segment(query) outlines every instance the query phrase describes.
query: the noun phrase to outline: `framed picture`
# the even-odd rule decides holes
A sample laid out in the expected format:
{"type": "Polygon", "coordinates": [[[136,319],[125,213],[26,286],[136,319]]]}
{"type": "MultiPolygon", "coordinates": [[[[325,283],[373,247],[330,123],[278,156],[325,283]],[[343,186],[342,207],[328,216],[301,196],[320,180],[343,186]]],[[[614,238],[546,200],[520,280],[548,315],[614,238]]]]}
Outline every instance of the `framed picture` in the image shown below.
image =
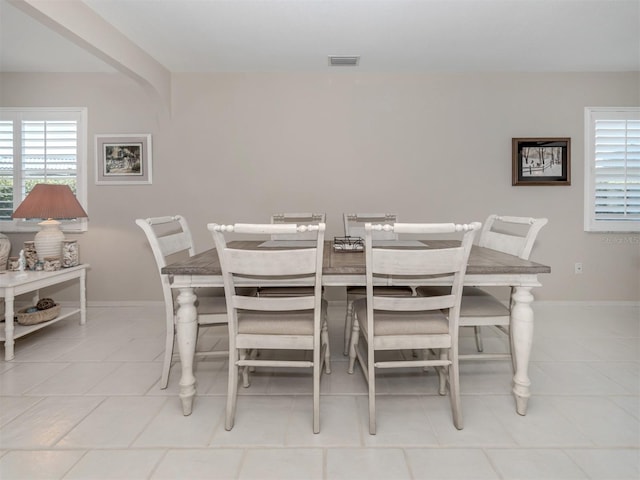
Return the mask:
{"type": "Polygon", "coordinates": [[[512,138],[512,185],[516,186],[529,185],[570,185],[570,148],[571,138],[512,138]]]}
{"type": "Polygon", "coordinates": [[[96,184],[103,185],[136,185],[152,183],[152,143],[150,134],[107,134],[103,135],[96,135],[95,141],[96,175],[96,184]]]}

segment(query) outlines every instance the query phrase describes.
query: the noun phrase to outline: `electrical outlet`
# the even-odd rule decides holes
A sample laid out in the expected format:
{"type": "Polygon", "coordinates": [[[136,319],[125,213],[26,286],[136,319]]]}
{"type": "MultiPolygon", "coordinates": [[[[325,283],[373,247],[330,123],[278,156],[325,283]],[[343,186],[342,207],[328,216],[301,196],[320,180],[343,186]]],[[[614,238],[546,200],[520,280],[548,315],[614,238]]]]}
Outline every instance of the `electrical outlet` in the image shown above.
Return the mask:
{"type": "Polygon", "coordinates": [[[575,262],[574,273],[577,274],[582,274],[583,272],[583,265],[581,262],[577,262],[576,264],[575,262]]]}

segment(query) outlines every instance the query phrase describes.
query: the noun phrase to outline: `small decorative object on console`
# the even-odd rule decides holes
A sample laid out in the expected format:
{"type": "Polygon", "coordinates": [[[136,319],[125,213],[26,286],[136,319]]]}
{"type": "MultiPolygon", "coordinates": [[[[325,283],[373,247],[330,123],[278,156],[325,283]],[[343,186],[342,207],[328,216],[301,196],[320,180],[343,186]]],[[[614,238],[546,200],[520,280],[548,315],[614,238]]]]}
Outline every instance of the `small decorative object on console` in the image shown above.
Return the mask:
{"type": "Polygon", "coordinates": [[[65,268],[76,266],[79,264],[79,257],[78,242],[75,240],[71,241],[64,241],[62,245],[62,267],[65,268]]]}
{"type": "Polygon", "coordinates": [[[10,271],[19,271],[20,267],[20,261],[19,257],[9,257],[8,265],[10,271]]]}
{"type": "Polygon", "coordinates": [[[11,249],[11,245],[10,241],[6,235],[0,233],[0,271],[7,270],[7,263],[9,255],[11,249]]]}
{"type": "Polygon", "coordinates": [[[364,251],[364,240],[360,237],[354,237],[347,236],[343,237],[334,237],[333,246],[334,251],[339,252],[359,252],[364,251]]]}
{"type": "Polygon", "coordinates": [[[60,304],[56,304],[54,300],[50,298],[44,298],[39,300],[36,306],[29,307],[19,310],[16,315],[17,321],[20,325],[32,325],[52,320],[59,315],[61,308],[60,304]]]}
{"type": "Polygon", "coordinates": [[[47,257],[44,259],[43,270],[46,271],[53,271],[60,270],[61,266],[61,262],[59,258],[57,257],[47,257]]]}
{"type": "Polygon", "coordinates": [[[35,270],[38,259],[34,241],[25,241],[23,251],[24,249],[24,254],[26,261],[25,270],[35,270]]]}
{"type": "Polygon", "coordinates": [[[50,298],[42,298],[37,302],[36,306],[37,310],[45,310],[54,307],[56,304],[54,300],[50,298]]]}

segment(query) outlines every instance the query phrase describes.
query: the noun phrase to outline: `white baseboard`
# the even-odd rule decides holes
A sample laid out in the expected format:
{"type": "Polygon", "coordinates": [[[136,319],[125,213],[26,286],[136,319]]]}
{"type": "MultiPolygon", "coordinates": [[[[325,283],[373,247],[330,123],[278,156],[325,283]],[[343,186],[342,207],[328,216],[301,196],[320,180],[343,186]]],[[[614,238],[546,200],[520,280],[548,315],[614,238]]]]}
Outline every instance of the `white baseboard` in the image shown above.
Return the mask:
{"type": "Polygon", "coordinates": [[[87,307],[107,307],[111,308],[122,307],[164,307],[164,301],[158,300],[160,301],[87,301],[87,307]]]}
{"type": "MultiPolygon", "coordinates": [[[[612,301],[606,300],[598,301],[588,300],[590,301],[568,300],[535,300],[533,303],[534,307],[591,307],[636,307],[640,308],[640,300],[636,301],[612,301]]],[[[111,308],[120,307],[163,307],[164,301],[87,301],[87,307],[107,307],[111,308]]],[[[332,306],[345,304],[345,300],[330,300],[329,303],[332,306]]],[[[65,303],[73,306],[74,302],[64,302],[60,302],[64,307],[65,303]]]]}
{"type": "Polygon", "coordinates": [[[636,301],[623,301],[601,300],[597,301],[591,300],[587,301],[573,300],[534,300],[533,305],[536,307],[596,307],[640,307],[640,300],[636,301]]]}

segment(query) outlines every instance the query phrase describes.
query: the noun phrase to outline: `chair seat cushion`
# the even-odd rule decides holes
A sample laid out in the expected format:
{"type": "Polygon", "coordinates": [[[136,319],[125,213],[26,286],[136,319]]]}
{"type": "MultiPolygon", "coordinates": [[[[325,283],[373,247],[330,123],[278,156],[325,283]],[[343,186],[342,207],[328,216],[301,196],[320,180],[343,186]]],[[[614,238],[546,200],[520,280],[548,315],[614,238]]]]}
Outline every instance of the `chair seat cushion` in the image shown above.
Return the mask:
{"type": "Polygon", "coordinates": [[[258,290],[258,296],[288,297],[293,295],[306,296],[314,296],[314,287],[300,286],[302,287],[260,287],[258,290]]]}
{"type": "Polygon", "coordinates": [[[226,300],[224,296],[219,297],[217,296],[205,296],[197,298],[197,310],[199,314],[226,314],[226,300]]]}
{"type": "MultiPolygon", "coordinates": [[[[461,317],[483,317],[506,316],[510,315],[509,309],[499,300],[495,297],[482,289],[475,287],[464,287],[460,314],[461,317]]],[[[418,295],[427,296],[441,295],[451,290],[447,287],[419,287],[417,290],[418,295]]]]}
{"type": "MultiPolygon", "coordinates": [[[[238,312],[238,334],[245,334],[284,335],[313,335],[314,323],[314,310],[280,311],[254,311],[243,310],[238,312]]],[[[326,315],[328,303],[324,298],[322,301],[322,316],[326,315]]]]}
{"type": "MultiPolygon", "coordinates": [[[[199,298],[206,296],[209,297],[225,297],[224,287],[199,287],[195,289],[196,296],[199,298]]],[[[255,287],[237,287],[236,291],[238,295],[249,296],[256,296],[258,289],[255,287]]]]}
{"type": "Polygon", "coordinates": [[[198,298],[206,296],[211,297],[224,297],[225,293],[223,287],[200,287],[193,289],[198,298]]]}
{"type": "MultiPolygon", "coordinates": [[[[378,336],[393,335],[424,334],[449,334],[449,323],[445,315],[439,311],[402,312],[398,311],[376,311],[374,314],[374,335],[378,336]]],[[[359,299],[354,302],[354,308],[360,327],[366,335],[367,329],[367,304],[366,299],[359,299]]]]}
{"type": "MultiPolygon", "coordinates": [[[[400,286],[375,286],[374,289],[374,295],[379,296],[410,296],[414,293],[410,287],[400,286]]],[[[366,296],[366,286],[353,286],[351,287],[347,287],[347,295],[362,296],[362,297],[366,296]]]]}

